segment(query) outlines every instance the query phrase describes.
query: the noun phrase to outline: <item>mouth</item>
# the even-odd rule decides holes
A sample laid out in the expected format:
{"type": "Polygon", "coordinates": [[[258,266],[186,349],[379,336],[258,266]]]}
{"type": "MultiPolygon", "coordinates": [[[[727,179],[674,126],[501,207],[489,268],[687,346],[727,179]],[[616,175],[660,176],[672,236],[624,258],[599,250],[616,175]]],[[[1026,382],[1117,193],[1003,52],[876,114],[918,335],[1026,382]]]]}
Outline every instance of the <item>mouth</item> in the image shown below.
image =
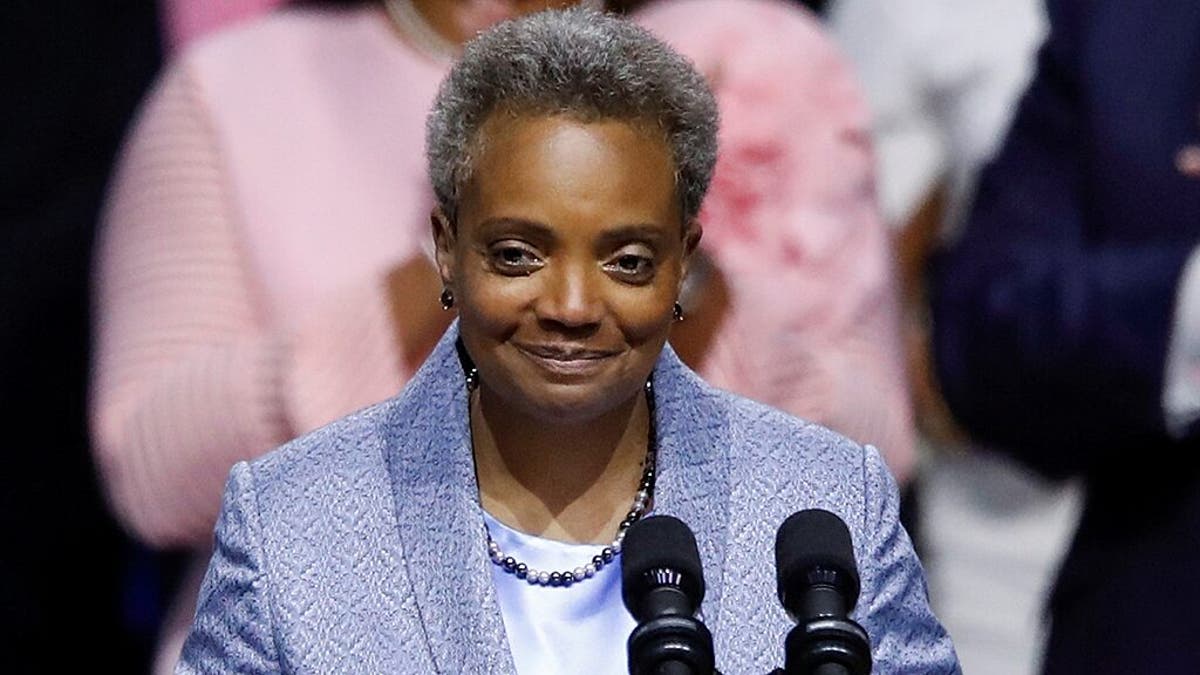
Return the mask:
{"type": "Polygon", "coordinates": [[[587,375],[598,371],[621,352],[613,350],[601,350],[573,345],[549,344],[516,344],[516,349],[522,354],[542,369],[558,375],[572,375],[576,376],[587,375]]]}

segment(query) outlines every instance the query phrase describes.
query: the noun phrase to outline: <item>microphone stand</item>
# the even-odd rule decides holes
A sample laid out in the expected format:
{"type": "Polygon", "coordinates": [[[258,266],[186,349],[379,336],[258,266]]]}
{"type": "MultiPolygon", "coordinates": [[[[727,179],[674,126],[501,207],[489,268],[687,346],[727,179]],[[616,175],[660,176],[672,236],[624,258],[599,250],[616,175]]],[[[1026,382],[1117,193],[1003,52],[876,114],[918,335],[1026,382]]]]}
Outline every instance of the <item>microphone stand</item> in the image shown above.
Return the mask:
{"type": "Polygon", "coordinates": [[[713,663],[713,650],[711,633],[704,623],[687,611],[686,599],[677,586],[665,585],[649,591],[641,606],[642,615],[652,617],[638,625],[630,635],[627,643],[630,671],[635,675],[705,675],[716,672],[713,663]]]}

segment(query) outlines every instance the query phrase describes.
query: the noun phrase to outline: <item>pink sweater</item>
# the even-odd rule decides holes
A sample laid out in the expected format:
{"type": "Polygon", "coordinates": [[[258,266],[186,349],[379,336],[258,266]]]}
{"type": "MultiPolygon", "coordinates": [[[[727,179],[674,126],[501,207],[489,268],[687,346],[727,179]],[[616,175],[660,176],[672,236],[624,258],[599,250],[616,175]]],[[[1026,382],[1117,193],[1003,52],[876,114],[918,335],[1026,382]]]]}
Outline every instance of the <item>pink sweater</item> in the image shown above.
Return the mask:
{"type": "Polygon", "coordinates": [[[699,372],[711,383],[828,426],[856,440],[878,446],[899,482],[904,483],[913,470],[915,438],[898,331],[897,297],[889,237],[876,208],[869,114],[847,62],[809,13],[779,0],[654,0],[638,16],[638,20],[692,59],[712,83],[721,111],[720,153],[715,178],[703,210],[703,246],[716,260],[732,286],[732,310],[699,372]]]}
{"type": "Polygon", "coordinates": [[[170,67],[146,102],[122,156],[110,196],[99,247],[95,372],[92,404],[95,450],[117,514],[153,546],[198,545],[210,540],[223,484],[230,467],[352,410],[394,394],[406,378],[396,354],[381,278],[392,265],[426,250],[432,199],[426,187],[421,128],[444,66],[415,57],[398,42],[385,19],[373,9],[331,15],[286,12],[202,44],[170,67]]]}
{"type": "MultiPolygon", "coordinates": [[[[98,254],[92,418],[95,453],[112,505],[126,526],[151,546],[203,548],[210,544],[224,480],[232,464],[398,391],[410,374],[400,360],[382,284],[385,272],[402,260],[428,254],[431,194],[426,184],[422,143],[424,117],[446,65],[415,54],[398,40],[381,9],[369,5],[346,11],[283,11],[189,47],[167,70],[145,103],[122,155],[104,217],[98,254]]],[[[689,54],[713,78],[724,117],[722,156],[705,213],[705,246],[731,281],[732,311],[700,373],[714,383],[879,445],[900,480],[911,468],[913,436],[902,374],[886,236],[874,209],[864,109],[844,63],[808,16],[790,7],[747,0],[660,0],[641,19],[689,54]]],[[[185,602],[168,631],[176,645],[192,614],[185,602]]]]}

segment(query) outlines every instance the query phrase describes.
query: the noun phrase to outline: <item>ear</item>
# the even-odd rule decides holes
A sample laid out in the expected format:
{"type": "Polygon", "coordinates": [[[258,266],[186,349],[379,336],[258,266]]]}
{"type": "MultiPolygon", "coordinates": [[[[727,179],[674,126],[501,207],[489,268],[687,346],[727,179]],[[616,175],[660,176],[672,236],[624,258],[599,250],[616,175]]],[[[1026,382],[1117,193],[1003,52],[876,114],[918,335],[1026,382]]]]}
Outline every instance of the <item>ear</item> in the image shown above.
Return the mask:
{"type": "Polygon", "coordinates": [[[439,205],[431,211],[430,222],[435,245],[435,261],[444,287],[451,287],[453,283],[453,271],[454,249],[456,241],[456,229],[439,205]]]}
{"type": "Polygon", "coordinates": [[[683,244],[682,267],[680,279],[680,284],[682,289],[683,278],[686,278],[689,266],[693,255],[696,251],[702,237],[703,229],[698,220],[694,218],[684,224],[683,233],[683,244]]]}

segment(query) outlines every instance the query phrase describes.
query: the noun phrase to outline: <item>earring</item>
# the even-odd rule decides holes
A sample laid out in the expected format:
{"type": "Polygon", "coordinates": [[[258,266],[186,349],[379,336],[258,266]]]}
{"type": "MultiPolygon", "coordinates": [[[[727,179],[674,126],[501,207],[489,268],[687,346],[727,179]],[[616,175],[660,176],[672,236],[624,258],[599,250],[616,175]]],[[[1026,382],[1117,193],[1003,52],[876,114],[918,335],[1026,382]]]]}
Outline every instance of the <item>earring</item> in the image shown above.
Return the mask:
{"type": "Polygon", "coordinates": [[[454,307],[455,299],[452,291],[448,288],[444,288],[440,295],[440,302],[443,310],[448,310],[454,307]]]}
{"type": "Polygon", "coordinates": [[[673,308],[673,317],[676,322],[683,321],[685,317],[682,305],[678,302],[675,302],[673,308]]]}

